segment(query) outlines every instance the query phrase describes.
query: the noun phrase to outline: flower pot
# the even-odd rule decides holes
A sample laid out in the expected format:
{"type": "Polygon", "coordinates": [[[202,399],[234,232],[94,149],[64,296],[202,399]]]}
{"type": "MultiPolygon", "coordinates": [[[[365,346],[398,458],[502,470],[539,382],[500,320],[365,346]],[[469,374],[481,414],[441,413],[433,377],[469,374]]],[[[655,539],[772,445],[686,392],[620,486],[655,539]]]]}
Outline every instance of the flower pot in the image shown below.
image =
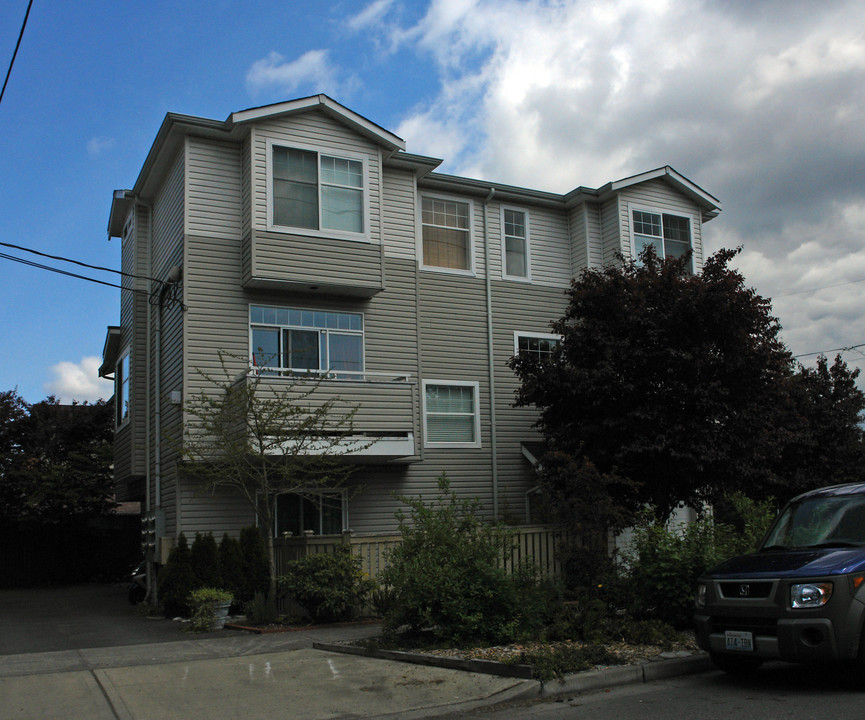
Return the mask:
{"type": "Polygon", "coordinates": [[[228,603],[217,603],[213,605],[213,616],[211,622],[210,629],[213,630],[223,629],[224,627],[231,603],[227,602],[228,603]]]}

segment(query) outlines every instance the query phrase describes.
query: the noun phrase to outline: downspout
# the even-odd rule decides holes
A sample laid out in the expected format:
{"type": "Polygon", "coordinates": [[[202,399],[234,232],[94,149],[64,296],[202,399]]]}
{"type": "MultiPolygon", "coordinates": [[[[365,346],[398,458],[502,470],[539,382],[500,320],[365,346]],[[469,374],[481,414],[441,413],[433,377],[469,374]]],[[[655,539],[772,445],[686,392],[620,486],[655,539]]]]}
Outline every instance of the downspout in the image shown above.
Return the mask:
{"type": "Polygon", "coordinates": [[[484,241],[485,263],[485,285],[488,343],[488,376],[490,392],[490,431],[493,511],[494,519],[499,520],[498,482],[497,446],[496,415],[496,390],[495,379],[493,329],[492,304],[490,255],[488,223],[488,205],[495,193],[495,188],[491,188],[483,203],[484,241]]]}
{"type": "MultiPolygon", "coordinates": [[[[145,511],[148,518],[152,512],[153,506],[151,497],[152,487],[152,478],[150,461],[151,453],[151,400],[150,385],[152,368],[151,363],[152,304],[150,293],[148,299],[146,322],[145,390],[145,511]]],[[[151,278],[152,262],[151,246],[152,238],[152,229],[150,207],[136,200],[136,207],[147,209],[147,259],[146,276],[151,278]]],[[[146,598],[156,605],[156,588],[154,564],[152,560],[146,562],[146,598]]],[[[155,537],[157,544],[159,539],[155,537]]]]}

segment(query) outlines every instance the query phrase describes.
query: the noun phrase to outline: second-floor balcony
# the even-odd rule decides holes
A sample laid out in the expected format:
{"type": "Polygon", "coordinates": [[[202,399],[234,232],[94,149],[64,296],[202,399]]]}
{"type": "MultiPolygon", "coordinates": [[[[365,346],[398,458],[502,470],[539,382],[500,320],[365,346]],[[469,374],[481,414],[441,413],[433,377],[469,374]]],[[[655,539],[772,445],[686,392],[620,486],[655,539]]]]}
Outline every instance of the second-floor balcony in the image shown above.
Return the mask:
{"type": "MultiPolygon", "coordinates": [[[[240,375],[234,384],[247,383],[263,402],[277,400],[309,412],[331,403],[329,422],[321,430],[327,437],[306,439],[306,452],[328,452],[343,453],[353,462],[374,462],[411,459],[418,454],[417,444],[419,415],[418,383],[410,375],[384,372],[311,372],[271,367],[265,368],[253,367],[240,375]],[[338,422],[353,410],[349,423],[338,422]]],[[[274,454],[293,451],[276,443],[266,451],[274,454]]]]}

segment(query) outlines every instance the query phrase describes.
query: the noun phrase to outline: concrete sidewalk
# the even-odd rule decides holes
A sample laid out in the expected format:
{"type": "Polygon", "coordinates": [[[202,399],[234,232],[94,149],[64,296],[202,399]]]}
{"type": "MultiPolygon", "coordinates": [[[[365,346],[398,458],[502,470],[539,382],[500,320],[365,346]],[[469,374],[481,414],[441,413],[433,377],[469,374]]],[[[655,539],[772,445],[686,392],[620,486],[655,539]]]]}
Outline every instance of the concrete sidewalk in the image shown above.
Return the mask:
{"type": "Polygon", "coordinates": [[[324,652],[310,648],[313,642],[332,642],[377,634],[378,626],[311,629],[303,632],[247,636],[106,648],[0,656],[0,719],[87,718],[113,720],[220,719],[368,717],[426,717],[500,701],[538,695],[538,682],[324,652]]]}
{"type": "Polygon", "coordinates": [[[466,711],[489,704],[561,693],[571,693],[705,670],[708,659],[700,656],[640,666],[616,667],[570,676],[565,683],[550,683],[545,687],[534,681],[313,650],[312,643],[330,643],[377,635],[378,625],[333,628],[312,628],[299,632],[187,640],[176,642],[0,656],[0,718],[33,720],[81,718],[100,720],[232,719],[285,718],[316,720],[320,718],[425,718],[466,711]]]}

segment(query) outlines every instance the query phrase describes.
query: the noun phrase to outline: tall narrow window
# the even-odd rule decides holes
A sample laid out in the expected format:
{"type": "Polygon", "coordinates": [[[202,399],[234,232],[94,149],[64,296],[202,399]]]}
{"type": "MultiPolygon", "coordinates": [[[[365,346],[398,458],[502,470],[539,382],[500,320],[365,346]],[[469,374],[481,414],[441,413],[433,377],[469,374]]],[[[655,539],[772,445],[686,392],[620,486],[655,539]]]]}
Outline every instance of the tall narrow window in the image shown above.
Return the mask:
{"type": "Polygon", "coordinates": [[[478,384],[473,382],[451,383],[435,381],[424,381],[425,441],[428,446],[436,446],[479,447],[478,384]]]}
{"type": "Polygon", "coordinates": [[[129,362],[129,355],[128,350],[117,363],[115,373],[115,392],[116,414],[116,424],[118,427],[124,424],[128,420],[130,407],[129,362]]]}
{"type": "Polygon", "coordinates": [[[364,164],[361,160],[327,155],[312,151],[273,145],[271,178],[272,184],[272,222],[274,226],[316,230],[330,230],[354,234],[365,233],[364,212],[364,164]]]}
{"type": "Polygon", "coordinates": [[[504,273],[506,277],[521,279],[527,279],[529,275],[528,243],[526,213],[519,210],[503,209],[504,247],[504,273]]]}
{"type": "Polygon", "coordinates": [[[427,266],[464,270],[471,270],[469,216],[469,207],[468,203],[429,197],[422,197],[423,264],[427,266]]]}

